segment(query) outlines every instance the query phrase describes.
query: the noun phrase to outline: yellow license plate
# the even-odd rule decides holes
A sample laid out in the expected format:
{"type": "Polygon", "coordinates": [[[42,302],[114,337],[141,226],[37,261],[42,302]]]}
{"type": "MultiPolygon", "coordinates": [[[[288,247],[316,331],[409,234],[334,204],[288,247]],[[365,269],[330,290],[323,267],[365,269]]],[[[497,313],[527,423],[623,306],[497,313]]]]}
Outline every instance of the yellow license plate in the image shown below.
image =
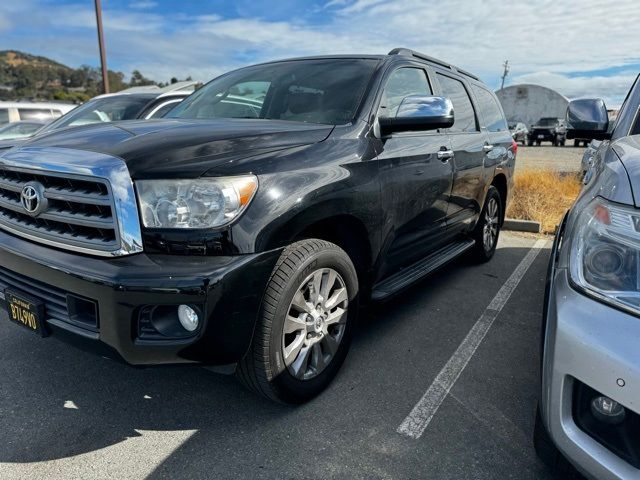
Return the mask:
{"type": "Polygon", "coordinates": [[[44,306],[43,302],[33,297],[7,289],[5,292],[5,298],[7,309],[9,319],[14,322],[41,336],[45,336],[46,332],[43,325],[44,306]]]}

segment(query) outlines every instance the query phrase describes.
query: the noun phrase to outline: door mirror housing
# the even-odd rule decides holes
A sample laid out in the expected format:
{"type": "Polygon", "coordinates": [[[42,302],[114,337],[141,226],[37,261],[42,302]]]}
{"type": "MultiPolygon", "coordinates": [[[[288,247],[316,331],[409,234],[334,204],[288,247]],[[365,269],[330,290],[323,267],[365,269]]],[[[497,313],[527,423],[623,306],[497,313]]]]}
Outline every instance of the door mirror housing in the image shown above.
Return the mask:
{"type": "Polygon", "coordinates": [[[407,131],[424,131],[435,130],[441,128],[448,128],[454,125],[454,111],[452,101],[446,97],[415,95],[411,95],[403,99],[394,118],[384,117],[378,118],[382,135],[387,135],[394,132],[407,131]]]}
{"type": "Polygon", "coordinates": [[[586,138],[602,140],[609,138],[610,134],[608,132],[609,122],[608,115],[604,101],[601,99],[578,99],[570,102],[566,114],[567,138],[572,139],[578,138],[579,139],[586,138]]]}

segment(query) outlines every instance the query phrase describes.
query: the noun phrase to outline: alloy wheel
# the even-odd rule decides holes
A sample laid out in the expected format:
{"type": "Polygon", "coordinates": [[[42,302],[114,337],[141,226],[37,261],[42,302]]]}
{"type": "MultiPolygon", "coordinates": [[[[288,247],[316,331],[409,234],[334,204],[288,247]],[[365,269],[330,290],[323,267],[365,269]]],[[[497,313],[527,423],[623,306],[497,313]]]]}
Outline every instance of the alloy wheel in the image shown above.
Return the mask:
{"type": "Polygon", "coordinates": [[[282,351],[285,364],[292,375],[301,380],[308,380],[320,374],[331,362],[336,353],[344,335],[346,325],[348,304],[348,292],[344,281],[338,272],[330,268],[322,268],[311,273],[298,287],[289,307],[284,323],[282,339],[282,351]]]}
{"type": "Polygon", "coordinates": [[[487,252],[491,251],[494,246],[497,239],[499,222],[498,213],[499,210],[497,200],[494,198],[490,198],[485,213],[483,232],[483,246],[487,252]]]}

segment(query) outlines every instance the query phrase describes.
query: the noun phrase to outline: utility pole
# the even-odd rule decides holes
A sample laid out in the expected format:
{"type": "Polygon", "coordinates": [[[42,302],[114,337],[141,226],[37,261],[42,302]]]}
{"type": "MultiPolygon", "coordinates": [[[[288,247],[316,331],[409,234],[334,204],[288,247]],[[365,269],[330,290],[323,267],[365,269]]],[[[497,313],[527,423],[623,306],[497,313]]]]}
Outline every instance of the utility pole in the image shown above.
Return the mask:
{"type": "Polygon", "coordinates": [[[501,88],[502,90],[504,87],[505,80],[509,72],[509,62],[510,61],[506,60],[505,61],[503,64],[504,69],[502,77],[501,88]]]}
{"type": "Polygon", "coordinates": [[[109,93],[109,87],[108,72],[106,60],[106,54],[104,42],[104,38],[102,22],[101,0],[95,0],[95,5],[98,37],[101,66],[103,85],[103,93],[109,93]]]}

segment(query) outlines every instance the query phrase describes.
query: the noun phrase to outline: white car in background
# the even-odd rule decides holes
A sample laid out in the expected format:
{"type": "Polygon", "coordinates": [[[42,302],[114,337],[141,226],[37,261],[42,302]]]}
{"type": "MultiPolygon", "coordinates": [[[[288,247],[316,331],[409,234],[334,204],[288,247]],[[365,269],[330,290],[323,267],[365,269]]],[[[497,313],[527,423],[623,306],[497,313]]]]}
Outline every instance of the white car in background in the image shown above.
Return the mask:
{"type": "Polygon", "coordinates": [[[2,101],[0,104],[0,126],[20,121],[30,121],[34,120],[47,122],[60,117],[77,106],[72,104],[49,102],[42,102],[2,101]]]}
{"type": "Polygon", "coordinates": [[[93,98],[70,112],[55,120],[36,132],[28,136],[4,141],[0,139],[0,151],[25,143],[33,136],[68,127],[72,127],[104,122],[105,123],[126,120],[160,118],[172,109],[193,92],[199,82],[193,81],[189,82],[181,82],[162,88],[156,86],[136,87],[115,93],[100,95],[93,98]]]}

